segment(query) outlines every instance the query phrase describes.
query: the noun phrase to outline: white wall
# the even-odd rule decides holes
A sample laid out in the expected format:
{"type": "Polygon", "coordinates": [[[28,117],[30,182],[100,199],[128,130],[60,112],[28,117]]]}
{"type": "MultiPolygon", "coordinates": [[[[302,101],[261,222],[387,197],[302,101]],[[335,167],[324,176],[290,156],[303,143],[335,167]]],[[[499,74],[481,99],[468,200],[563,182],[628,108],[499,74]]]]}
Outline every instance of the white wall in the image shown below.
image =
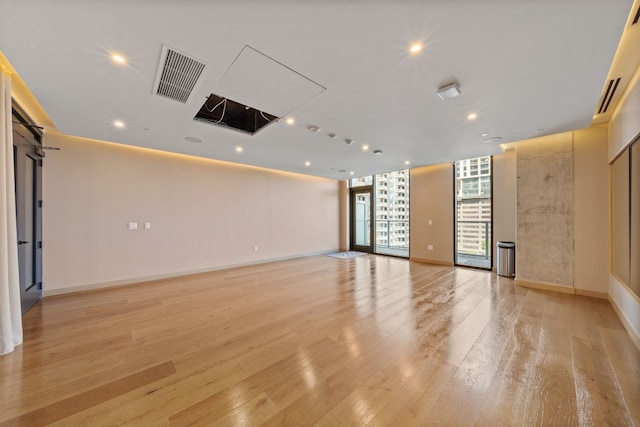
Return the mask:
{"type": "Polygon", "coordinates": [[[338,181],[239,165],[78,138],[51,136],[44,143],[60,147],[61,151],[47,153],[43,179],[44,201],[44,280],[45,294],[189,273],[314,253],[337,250],[339,245],[339,185],[338,181]],[[138,222],[138,230],[130,231],[127,227],[128,222],[138,222]],[[151,222],[151,230],[144,230],[144,222],[151,222]]]}

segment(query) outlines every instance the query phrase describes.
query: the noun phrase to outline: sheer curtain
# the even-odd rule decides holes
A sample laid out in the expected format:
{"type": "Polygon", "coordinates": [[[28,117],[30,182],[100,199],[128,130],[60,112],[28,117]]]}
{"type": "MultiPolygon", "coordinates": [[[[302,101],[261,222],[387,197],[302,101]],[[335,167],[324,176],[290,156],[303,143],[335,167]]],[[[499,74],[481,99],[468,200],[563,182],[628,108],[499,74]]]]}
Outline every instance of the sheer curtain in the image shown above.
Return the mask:
{"type": "Polygon", "coordinates": [[[11,99],[11,76],[0,68],[0,212],[0,355],[13,351],[15,346],[22,343],[21,303],[20,299],[17,244],[15,196],[11,99]]]}

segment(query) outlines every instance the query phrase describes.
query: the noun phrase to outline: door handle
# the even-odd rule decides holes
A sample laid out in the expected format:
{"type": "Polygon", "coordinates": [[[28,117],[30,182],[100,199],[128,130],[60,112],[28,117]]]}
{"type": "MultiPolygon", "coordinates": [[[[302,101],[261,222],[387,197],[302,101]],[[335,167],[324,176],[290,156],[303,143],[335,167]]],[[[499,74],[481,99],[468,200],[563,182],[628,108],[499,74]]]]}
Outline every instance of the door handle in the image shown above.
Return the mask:
{"type": "Polygon", "coordinates": [[[28,241],[24,241],[20,240],[21,241],[18,241],[19,246],[20,245],[29,243],[28,241]]]}

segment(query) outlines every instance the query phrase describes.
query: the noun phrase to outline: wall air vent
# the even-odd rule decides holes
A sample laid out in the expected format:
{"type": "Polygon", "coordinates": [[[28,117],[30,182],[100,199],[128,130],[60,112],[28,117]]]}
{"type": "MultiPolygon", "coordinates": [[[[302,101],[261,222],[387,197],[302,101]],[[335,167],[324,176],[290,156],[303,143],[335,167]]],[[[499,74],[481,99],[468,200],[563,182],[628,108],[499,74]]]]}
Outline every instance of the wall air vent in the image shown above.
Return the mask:
{"type": "Polygon", "coordinates": [[[194,118],[194,120],[216,125],[235,129],[252,135],[262,128],[278,119],[278,117],[218,95],[211,94],[207,99],[199,111],[194,118]]]}
{"type": "Polygon", "coordinates": [[[619,85],[621,78],[616,78],[618,79],[613,79],[609,81],[606,91],[602,99],[599,110],[598,109],[598,114],[606,113],[613,98],[619,85]]]}
{"type": "Polygon", "coordinates": [[[156,80],[154,86],[153,93],[157,95],[161,96],[186,104],[190,97],[195,86],[206,67],[206,64],[166,46],[163,46],[159,66],[156,75],[156,80]]]}

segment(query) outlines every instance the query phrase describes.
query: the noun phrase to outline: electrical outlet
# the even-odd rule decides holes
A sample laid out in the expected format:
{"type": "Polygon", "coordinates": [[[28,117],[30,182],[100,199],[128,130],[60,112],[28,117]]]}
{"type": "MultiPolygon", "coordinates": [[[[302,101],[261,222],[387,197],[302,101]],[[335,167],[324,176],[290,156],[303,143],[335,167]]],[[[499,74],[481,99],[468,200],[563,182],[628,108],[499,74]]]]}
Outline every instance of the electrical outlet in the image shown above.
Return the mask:
{"type": "Polygon", "coordinates": [[[257,252],[258,250],[258,246],[254,246],[254,252],[257,252]]]}
{"type": "Polygon", "coordinates": [[[430,218],[428,221],[428,225],[432,225],[432,221],[430,218]]]}
{"type": "Polygon", "coordinates": [[[137,230],[138,226],[137,228],[138,224],[135,222],[131,222],[129,223],[128,224],[128,229],[131,230],[137,230]]]}
{"type": "Polygon", "coordinates": [[[428,250],[432,251],[433,249],[433,245],[428,245],[427,248],[428,250]]]}
{"type": "Polygon", "coordinates": [[[147,230],[151,229],[151,223],[149,222],[145,222],[144,224],[144,228],[147,230]]]}

